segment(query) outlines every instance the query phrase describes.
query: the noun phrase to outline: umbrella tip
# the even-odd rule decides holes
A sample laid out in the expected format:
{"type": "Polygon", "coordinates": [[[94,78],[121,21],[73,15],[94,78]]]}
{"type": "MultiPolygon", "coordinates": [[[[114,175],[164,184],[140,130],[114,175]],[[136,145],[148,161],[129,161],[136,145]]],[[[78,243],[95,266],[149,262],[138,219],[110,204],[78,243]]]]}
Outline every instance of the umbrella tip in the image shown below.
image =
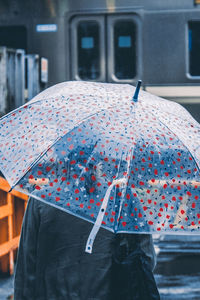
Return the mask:
{"type": "Polygon", "coordinates": [[[143,80],[138,80],[138,81],[135,91],[133,98],[133,101],[136,102],[138,101],[138,96],[140,89],[142,81],[143,80]]]}

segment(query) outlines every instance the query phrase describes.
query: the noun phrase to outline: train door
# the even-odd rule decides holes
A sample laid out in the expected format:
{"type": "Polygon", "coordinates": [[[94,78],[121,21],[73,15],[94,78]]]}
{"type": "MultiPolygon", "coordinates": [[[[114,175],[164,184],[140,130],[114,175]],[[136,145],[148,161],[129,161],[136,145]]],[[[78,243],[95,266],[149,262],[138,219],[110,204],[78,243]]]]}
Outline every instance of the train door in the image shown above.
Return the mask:
{"type": "Polygon", "coordinates": [[[141,42],[138,37],[141,29],[139,19],[136,15],[120,15],[79,16],[72,19],[71,26],[71,79],[74,80],[92,80],[90,81],[133,83],[141,76],[141,55],[137,55],[141,50],[141,42]]]}

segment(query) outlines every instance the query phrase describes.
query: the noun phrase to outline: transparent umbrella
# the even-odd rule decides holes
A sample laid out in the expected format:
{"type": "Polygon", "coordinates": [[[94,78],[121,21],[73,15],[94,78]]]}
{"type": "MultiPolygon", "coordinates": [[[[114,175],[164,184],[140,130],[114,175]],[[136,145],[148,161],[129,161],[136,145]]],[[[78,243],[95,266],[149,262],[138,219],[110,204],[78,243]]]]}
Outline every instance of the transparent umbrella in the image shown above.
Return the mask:
{"type": "Polygon", "coordinates": [[[36,199],[42,201],[93,223],[94,227],[88,239],[86,251],[91,252],[94,239],[100,225],[115,233],[124,232],[128,233],[200,234],[200,174],[199,170],[200,162],[200,126],[183,107],[178,104],[141,91],[138,98],[134,87],[130,85],[87,82],[75,81],[62,83],[52,87],[41,93],[25,105],[13,111],[0,119],[0,168],[12,188],[19,189],[36,199]]]}

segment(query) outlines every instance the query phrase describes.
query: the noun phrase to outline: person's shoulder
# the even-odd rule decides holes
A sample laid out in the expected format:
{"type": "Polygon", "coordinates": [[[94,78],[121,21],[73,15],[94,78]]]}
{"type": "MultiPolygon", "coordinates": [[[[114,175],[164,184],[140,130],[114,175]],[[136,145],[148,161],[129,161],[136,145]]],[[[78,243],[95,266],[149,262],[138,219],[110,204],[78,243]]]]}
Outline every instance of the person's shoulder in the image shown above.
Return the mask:
{"type": "Polygon", "coordinates": [[[45,203],[39,200],[32,197],[31,196],[28,200],[28,206],[35,209],[35,210],[37,209],[39,210],[48,209],[48,204],[45,203]]]}

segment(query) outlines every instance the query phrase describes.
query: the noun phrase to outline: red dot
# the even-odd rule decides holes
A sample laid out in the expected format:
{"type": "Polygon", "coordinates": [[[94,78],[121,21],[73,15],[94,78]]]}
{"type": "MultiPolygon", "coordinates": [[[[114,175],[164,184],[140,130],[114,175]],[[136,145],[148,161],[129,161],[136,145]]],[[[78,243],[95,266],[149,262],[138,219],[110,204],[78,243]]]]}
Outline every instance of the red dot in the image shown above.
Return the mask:
{"type": "Polygon", "coordinates": [[[196,206],[196,204],[194,203],[192,203],[192,208],[195,208],[196,206]]]}
{"type": "Polygon", "coordinates": [[[92,174],[91,179],[94,181],[96,181],[96,177],[93,175],[92,174]]]}
{"type": "Polygon", "coordinates": [[[95,188],[93,187],[91,188],[90,188],[89,192],[92,193],[94,192],[95,188]]]}

